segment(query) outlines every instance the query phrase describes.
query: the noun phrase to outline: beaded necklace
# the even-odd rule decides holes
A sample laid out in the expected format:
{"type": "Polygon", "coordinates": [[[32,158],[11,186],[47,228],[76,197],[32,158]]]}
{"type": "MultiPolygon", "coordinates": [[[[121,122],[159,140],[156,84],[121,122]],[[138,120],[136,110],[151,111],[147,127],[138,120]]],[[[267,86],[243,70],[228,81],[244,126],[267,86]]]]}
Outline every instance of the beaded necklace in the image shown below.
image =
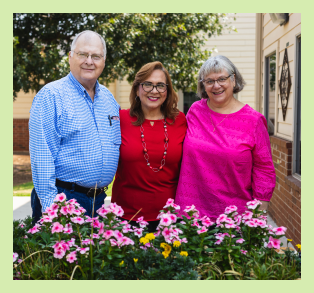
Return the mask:
{"type": "Polygon", "coordinates": [[[162,119],[162,121],[164,125],[164,133],[165,137],[164,142],[164,151],[160,167],[157,168],[150,165],[148,151],[146,145],[146,143],[144,137],[144,129],[142,123],[140,127],[142,144],[144,153],[144,159],[146,160],[147,164],[148,167],[154,172],[158,172],[162,169],[165,164],[165,161],[167,153],[168,143],[169,139],[168,136],[166,120],[164,119],[162,119]]]}

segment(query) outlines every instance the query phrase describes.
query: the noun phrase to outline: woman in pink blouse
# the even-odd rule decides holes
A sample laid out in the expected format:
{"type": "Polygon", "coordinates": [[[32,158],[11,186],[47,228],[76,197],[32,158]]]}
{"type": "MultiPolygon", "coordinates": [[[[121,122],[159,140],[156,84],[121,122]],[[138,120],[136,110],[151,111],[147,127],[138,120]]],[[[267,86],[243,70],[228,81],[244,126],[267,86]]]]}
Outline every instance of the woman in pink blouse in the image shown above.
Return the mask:
{"type": "Polygon", "coordinates": [[[198,95],[201,99],[192,105],[187,115],[188,127],[183,147],[183,156],[178,186],[175,200],[176,204],[184,206],[195,205],[200,212],[201,217],[205,215],[209,216],[212,220],[217,218],[230,205],[237,205],[239,214],[244,212],[246,203],[256,198],[262,202],[261,209],[267,210],[276,182],[275,170],[273,164],[269,136],[267,130],[267,123],[265,117],[257,111],[235,99],[233,94],[240,92],[243,88],[245,83],[241,75],[233,63],[226,57],[219,55],[208,59],[201,67],[198,78],[198,95]]]}

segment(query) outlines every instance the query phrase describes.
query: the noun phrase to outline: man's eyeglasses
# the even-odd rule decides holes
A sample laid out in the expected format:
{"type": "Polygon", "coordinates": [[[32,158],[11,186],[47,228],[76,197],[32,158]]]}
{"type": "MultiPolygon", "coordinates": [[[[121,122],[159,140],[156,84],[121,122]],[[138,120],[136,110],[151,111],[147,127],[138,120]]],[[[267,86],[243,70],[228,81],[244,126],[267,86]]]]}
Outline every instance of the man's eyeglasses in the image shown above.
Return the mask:
{"type": "Polygon", "coordinates": [[[230,75],[226,77],[220,77],[219,79],[215,80],[209,79],[205,80],[201,80],[206,87],[210,87],[214,86],[215,82],[216,82],[221,86],[225,85],[226,84],[228,79],[231,75],[230,75]]]}
{"type": "Polygon", "coordinates": [[[95,61],[97,61],[102,60],[100,59],[104,56],[103,55],[97,54],[90,54],[82,52],[75,52],[74,50],[74,53],[76,53],[79,59],[83,60],[87,59],[90,55],[91,57],[91,59],[95,61]]]}
{"type": "Polygon", "coordinates": [[[145,92],[151,92],[154,88],[155,86],[156,88],[156,89],[159,93],[163,93],[164,92],[167,90],[167,84],[161,83],[160,83],[156,85],[151,84],[153,83],[143,82],[145,83],[141,83],[142,87],[145,92]]]}

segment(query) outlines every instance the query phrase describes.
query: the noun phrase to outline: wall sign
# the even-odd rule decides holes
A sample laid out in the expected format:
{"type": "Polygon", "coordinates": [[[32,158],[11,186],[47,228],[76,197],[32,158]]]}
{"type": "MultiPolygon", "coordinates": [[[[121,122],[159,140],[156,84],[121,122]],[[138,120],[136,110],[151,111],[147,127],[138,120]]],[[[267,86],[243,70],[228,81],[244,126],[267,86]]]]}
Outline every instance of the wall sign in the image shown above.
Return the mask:
{"type": "Polygon", "coordinates": [[[283,119],[285,122],[286,113],[288,102],[291,86],[291,79],[289,65],[287,52],[287,48],[285,48],[285,52],[283,62],[279,86],[280,90],[281,103],[282,109],[283,119]]]}

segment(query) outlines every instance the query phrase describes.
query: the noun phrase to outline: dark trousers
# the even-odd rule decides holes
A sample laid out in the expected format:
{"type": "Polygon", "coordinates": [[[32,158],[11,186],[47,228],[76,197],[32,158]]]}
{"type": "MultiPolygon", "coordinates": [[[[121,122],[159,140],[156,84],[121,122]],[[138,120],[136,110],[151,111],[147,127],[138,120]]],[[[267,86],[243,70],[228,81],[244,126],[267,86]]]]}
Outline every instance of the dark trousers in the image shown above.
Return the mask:
{"type": "MultiPolygon", "coordinates": [[[[73,190],[65,189],[66,188],[57,187],[58,191],[58,193],[62,193],[63,192],[66,196],[67,200],[74,199],[83,207],[86,211],[85,215],[92,217],[92,213],[93,203],[94,198],[92,197],[87,197],[86,194],[77,192],[73,190]]],[[[42,215],[42,207],[37,194],[35,190],[35,188],[33,188],[31,195],[31,202],[33,222],[33,225],[39,220],[42,215]]],[[[104,201],[106,197],[106,193],[102,192],[95,198],[94,213],[94,217],[97,216],[96,210],[97,211],[104,203],[104,201]]]]}

